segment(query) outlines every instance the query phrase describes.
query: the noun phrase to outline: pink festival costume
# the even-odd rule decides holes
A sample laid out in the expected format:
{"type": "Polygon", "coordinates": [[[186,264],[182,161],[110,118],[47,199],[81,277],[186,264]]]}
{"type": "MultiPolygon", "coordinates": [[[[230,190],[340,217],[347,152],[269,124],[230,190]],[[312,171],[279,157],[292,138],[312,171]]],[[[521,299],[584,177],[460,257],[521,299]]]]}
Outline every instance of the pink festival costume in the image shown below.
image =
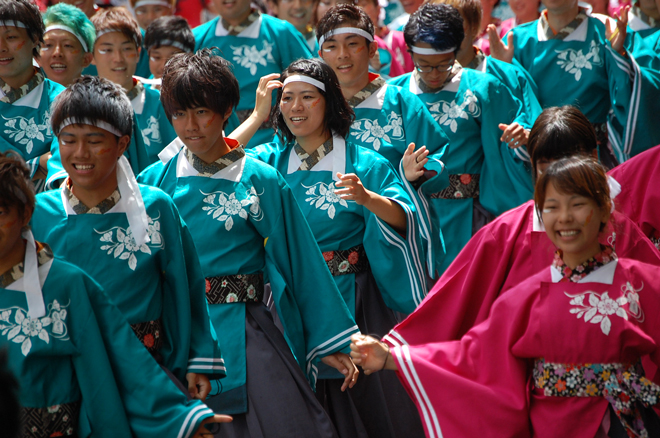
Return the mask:
{"type": "MultiPolygon", "coordinates": [[[[484,227],[471,239],[435,285],[421,304],[408,318],[394,328],[383,340],[392,347],[404,344],[417,345],[435,342],[458,340],[474,326],[486,320],[497,298],[535,274],[544,270],[552,263],[555,249],[537,218],[533,200],[503,214],[484,227]]],[[[601,243],[613,245],[618,256],[633,259],[660,266],[660,254],[634,223],[622,214],[615,212],[609,226],[611,232],[614,227],[615,239],[609,232],[601,243]]],[[[616,204],[622,196],[615,198],[616,204]]]]}
{"type": "Polygon", "coordinates": [[[617,180],[622,186],[622,192],[617,198],[616,209],[622,212],[640,227],[643,233],[660,249],[660,190],[657,189],[660,185],[660,146],[656,146],[628,160],[610,171],[609,175],[617,180]]]}
{"type": "MultiPolygon", "coordinates": [[[[547,267],[497,299],[487,320],[473,328],[459,341],[400,346],[391,350],[398,367],[398,375],[417,404],[425,424],[427,437],[463,437],[597,437],[622,424],[609,410],[620,412],[628,400],[653,405],[658,402],[659,387],[632,371],[642,356],[649,355],[656,366],[660,361],[660,326],[656,317],[660,309],[659,267],[624,258],[611,261],[577,282],[558,282],[562,277],[556,269],[547,267]]],[[[629,419],[627,424],[639,431],[645,425],[629,419]]]]}

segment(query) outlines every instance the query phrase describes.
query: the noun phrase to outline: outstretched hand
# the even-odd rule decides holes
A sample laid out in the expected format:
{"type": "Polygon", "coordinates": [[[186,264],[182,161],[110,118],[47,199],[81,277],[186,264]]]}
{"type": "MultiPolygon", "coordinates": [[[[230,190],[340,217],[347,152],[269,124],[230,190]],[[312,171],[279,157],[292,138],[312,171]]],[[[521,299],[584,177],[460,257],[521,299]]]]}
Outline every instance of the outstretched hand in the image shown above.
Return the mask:
{"type": "Polygon", "coordinates": [[[234,419],[230,416],[217,414],[212,417],[206,418],[199,427],[195,433],[192,438],[213,438],[214,434],[207,429],[205,425],[209,424],[220,423],[227,423],[232,421],[234,419]]]}
{"type": "Polygon", "coordinates": [[[509,147],[513,149],[526,145],[528,141],[530,132],[516,122],[508,125],[506,124],[499,124],[498,127],[504,132],[499,140],[508,143],[509,147]]]}
{"type": "Polygon", "coordinates": [[[501,39],[494,24],[489,24],[487,29],[489,40],[491,56],[496,59],[509,63],[512,63],[514,55],[513,33],[511,30],[507,36],[507,43],[505,44],[501,39]]]}
{"type": "Polygon", "coordinates": [[[404,173],[407,180],[411,182],[415,181],[424,175],[425,170],[423,166],[427,165],[429,152],[425,145],[415,151],[415,143],[410,143],[404,153],[403,160],[404,173]]]}
{"type": "Polygon", "coordinates": [[[320,358],[323,363],[336,369],[346,377],[341,388],[342,393],[348,388],[352,388],[356,384],[359,373],[359,371],[349,355],[339,352],[320,358]]]}
{"type": "MultiPolygon", "coordinates": [[[[390,356],[389,348],[385,344],[370,336],[360,334],[356,334],[351,337],[352,342],[350,346],[351,350],[351,357],[354,363],[360,366],[364,371],[365,375],[369,375],[385,368],[388,363],[390,356]]],[[[387,369],[397,369],[393,360],[389,360],[391,366],[387,369]]]]}

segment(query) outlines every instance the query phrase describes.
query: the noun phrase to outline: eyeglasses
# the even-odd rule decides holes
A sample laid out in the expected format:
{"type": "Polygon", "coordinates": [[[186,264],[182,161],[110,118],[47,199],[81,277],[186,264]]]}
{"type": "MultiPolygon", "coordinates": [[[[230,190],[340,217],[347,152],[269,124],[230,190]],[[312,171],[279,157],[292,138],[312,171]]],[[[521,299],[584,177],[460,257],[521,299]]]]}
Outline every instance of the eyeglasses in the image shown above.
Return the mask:
{"type": "Polygon", "coordinates": [[[452,70],[454,64],[454,60],[450,63],[445,65],[431,66],[419,66],[418,64],[414,64],[416,70],[420,73],[430,73],[437,69],[439,73],[447,72],[452,70]]]}

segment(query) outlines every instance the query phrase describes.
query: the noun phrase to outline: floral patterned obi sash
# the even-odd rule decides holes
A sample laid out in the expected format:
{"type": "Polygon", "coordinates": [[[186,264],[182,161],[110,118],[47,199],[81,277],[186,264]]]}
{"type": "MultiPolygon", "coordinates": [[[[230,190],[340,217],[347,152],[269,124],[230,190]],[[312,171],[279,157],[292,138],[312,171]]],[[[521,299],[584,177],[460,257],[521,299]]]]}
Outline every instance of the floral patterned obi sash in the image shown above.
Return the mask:
{"type": "Polygon", "coordinates": [[[259,302],[263,301],[264,291],[263,273],[256,274],[242,274],[226,276],[206,277],[206,296],[209,304],[244,303],[247,302],[259,302]]]}
{"type": "Polygon", "coordinates": [[[436,193],[431,193],[431,198],[450,199],[462,199],[479,198],[479,186],[480,174],[449,174],[449,186],[441,191],[436,193]]]}
{"type": "Polygon", "coordinates": [[[163,339],[164,331],[162,322],[159,318],[158,320],[149,321],[133,324],[131,324],[131,327],[140,341],[152,355],[159,351],[163,345],[163,339]]]}
{"type": "Polygon", "coordinates": [[[618,363],[584,364],[573,364],[551,363],[541,358],[535,361],[533,371],[534,387],[543,390],[544,396],[573,397],[603,397],[608,401],[630,437],[648,437],[637,402],[641,403],[647,407],[655,405],[660,394],[660,387],[642,375],[643,371],[639,363],[635,365],[618,363]]]}
{"type": "Polygon", "coordinates": [[[22,408],[20,413],[21,421],[21,438],[34,438],[64,436],[76,436],[77,432],[81,401],[57,405],[45,408],[22,408]]]}
{"type": "Polygon", "coordinates": [[[346,250],[339,250],[323,252],[324,259],[332,275],[335,276],[351,274],[367,271],[369,268],[369,262],[363,245],[358,245],[346,250]]]}

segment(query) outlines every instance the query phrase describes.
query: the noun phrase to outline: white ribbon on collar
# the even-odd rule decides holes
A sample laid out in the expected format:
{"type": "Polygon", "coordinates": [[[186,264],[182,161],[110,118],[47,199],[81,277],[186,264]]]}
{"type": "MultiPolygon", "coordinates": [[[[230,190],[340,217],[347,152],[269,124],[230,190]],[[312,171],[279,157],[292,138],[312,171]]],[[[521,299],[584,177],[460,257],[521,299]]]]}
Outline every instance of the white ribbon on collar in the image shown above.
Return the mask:
{"type": "Polygon", "coordinates": [[[24,264],[24,274],[23,279],[28,308],[28,314],[31,319],[35,319],[40,318],[46,315],[46,311],[40,281],[38,270],[36,247],[36,243],[31,230],[27,229],[22,233],[22,237],[27,241],[24,264]]]}
{"type": "Polygon", "coordinates": [[[136,180],[134,174],[126,157],[122,155],[118,161],[117,174],[118,187],[121,197],[126,203],[126,213],[133,237],[135,241],[136,245],[140,246],[150,241],[148,233],[148,220],[144,203],[136,180]]]}
{"type": "Polygon", "coordinates": [[[618,196],[621,192],[622,191],[621,184],[613,178],[608,175],[607,177],[607,181],[610,192],[611,206],[611,208],[610,213],[614,212],[615,208],[614,200],[616,196],[618,196]]]}
{"type": "Polygon", "coordinates": [[[328,32],[319,39],[319,47],[321,47],[327,38],[329,38],[335,35],[342,34],[355,34],[361,36],[365,38],[370,42],[374,42],[374,37],[367,32],[361,29],[353,27],[341,27],[328,32]]]}
{"type": "Polygon", "coordinates": [[[302,82],[307,83],[316,87],[325,92],[326,91],[325,84],[315,79],[305,75],[292,75],[287,77],[283,83],[283,87],[292,82],[302,82]]]}
{"type": "Polygon", "coordinates": [[[53,24],[46,27],[44,34],[52,30],[63,30],[70,33],[76,37],[81,44],[84,52],[88,53],[89,49],[87,44],[81,35],[71,28],[65,25],[61,24],[53,24]]]}

